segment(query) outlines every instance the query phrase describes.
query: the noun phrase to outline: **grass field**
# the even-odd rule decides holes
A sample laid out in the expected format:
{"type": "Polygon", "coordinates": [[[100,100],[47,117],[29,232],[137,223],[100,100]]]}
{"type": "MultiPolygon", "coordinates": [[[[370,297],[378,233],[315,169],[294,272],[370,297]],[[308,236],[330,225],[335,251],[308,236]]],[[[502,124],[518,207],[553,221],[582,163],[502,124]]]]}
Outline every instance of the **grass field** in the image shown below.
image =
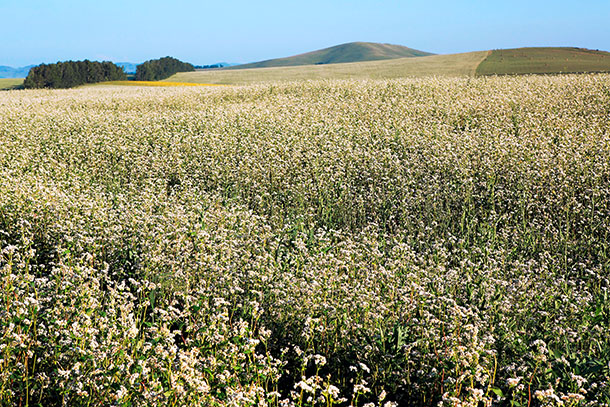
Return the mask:
{"type": "Polygon", "coordinates": [[[0,78],[0,90],[4,90],[19,89],[23,84],[24,79],[22,78],[11,78],[7,79],[3,78],[0,78]]]}
{"type": "Polygon", "coordinates": [[[263,82],[332,79],[387,79],[414,76],[438,75],[447,76],[464,76],[473,75],[479,63],[487,56],[487,51],[460,54],[405,58],[377,61],[323,65],[318,65],[229,70],[202,71],[179,73],[171,77],[166,81],[201,83],[234,84],[243,85],[263,82]]]}
{"type": "MultiPolygon", "coordinates": [[[[357,407],[608,406],[610,394],[610,74],[592,75],[412,78],[375,80],[331,80],[222,87],[138,87],[98,86],[75,89],[4,92],[0,98],[0,406],[164,406],[357,407]]],[[[466,73],[484,54],[473,54],[463,65],[466,73]]]]}
{"type": "Polygon", "coordinates": [[[542,74],[594,72],[610,72],[610,53],[602,51],[574,48],[521,48],[517,49],[494,50],[479,66],[476,71],[477,75],[510,74],[542,74]]]}

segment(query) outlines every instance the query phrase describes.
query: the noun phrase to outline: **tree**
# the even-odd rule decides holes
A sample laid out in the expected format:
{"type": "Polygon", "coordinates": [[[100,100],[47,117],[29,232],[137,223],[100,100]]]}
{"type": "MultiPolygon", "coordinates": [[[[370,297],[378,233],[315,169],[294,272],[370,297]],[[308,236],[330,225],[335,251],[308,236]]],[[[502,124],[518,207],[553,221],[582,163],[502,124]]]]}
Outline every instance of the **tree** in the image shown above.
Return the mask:
{"type": "Polygon", "coordinates": [[[31,69],[24,82],[24,88],[68,88],[81,85],[87,83],[91,83],[114,80],[126,80],[127,76],[122,69],[111,62],[93,62],[87,60],[83,61],[72,61],[60,62],[53,64],[42,64],[31,69]]]}
{"type": "Polygon", "coordinates": [[[194,71],[195,69],[193,65],[168,56],[160,59],[147,61],[137,66],[136,69],[135,80],[144,81],[152,81],[165,79],[179,72],[183,72],[194,71]]]}

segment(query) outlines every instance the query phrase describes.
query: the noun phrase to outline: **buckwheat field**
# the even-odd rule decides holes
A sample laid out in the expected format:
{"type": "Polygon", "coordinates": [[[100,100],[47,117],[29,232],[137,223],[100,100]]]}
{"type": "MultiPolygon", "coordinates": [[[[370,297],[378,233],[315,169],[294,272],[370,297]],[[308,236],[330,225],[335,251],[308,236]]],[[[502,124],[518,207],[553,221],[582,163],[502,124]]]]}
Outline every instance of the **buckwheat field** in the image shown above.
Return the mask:
{"type": "Polygon", "coordinates": [[[610,74],[544,77],[450,78],[343,81],[335,80],[231,87],[145,88],[112,86],[50,91],[13,91],[0,94],[0,406],[11,406],[609,406],[610,395],[610,74]]]}

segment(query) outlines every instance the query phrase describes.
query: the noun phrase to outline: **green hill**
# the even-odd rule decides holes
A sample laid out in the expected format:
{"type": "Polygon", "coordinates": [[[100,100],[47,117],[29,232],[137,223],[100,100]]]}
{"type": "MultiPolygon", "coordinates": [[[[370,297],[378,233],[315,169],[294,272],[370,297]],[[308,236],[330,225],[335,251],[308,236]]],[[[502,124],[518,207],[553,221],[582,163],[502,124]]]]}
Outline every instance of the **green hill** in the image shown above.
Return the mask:
{"type": "Polygon", "coordinates": [[[494,50],[483,60],[476,70],[476,75],[533,74],[575,73],[590,72],[610,72],[610,53],[602,51],[579,48],[557,47],[535,47],[531,48],[525,48],[494,50]]]}
{"type": "Polygon", "coordinates": [[[381,60],[409,57],[418,57],[432,55],[431,53],[421,51],[398,45],[364,42],[352,42],[289,57],[267,60],[259,62],[234,66],[225,69],[241,69],[271,67],[329,64],[381,60]]]}

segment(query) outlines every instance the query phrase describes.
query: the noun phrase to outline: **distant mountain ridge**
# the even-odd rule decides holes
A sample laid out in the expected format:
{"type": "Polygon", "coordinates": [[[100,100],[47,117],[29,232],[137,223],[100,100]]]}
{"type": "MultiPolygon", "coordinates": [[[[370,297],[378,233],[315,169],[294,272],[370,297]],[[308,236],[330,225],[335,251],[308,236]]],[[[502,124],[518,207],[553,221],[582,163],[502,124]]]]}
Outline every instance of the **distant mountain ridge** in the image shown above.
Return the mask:
{"type": "Polygon", "coordinates": [[[218,62],[218,63],[202,65],[195,65],[196,70],[197,69],[215,69],[222,68],[239,65],[238,63],[218,62]]]}
{"type": "Polygon", "coordinates": [[[224,69],[239,69],[290,66],[313,65],[343,63],[393,59],[409,57],[417,57],[433,55],[432,53],[418,50],[399,45],[365,42],[353,42],[283,58],[279,58],[229,67],[224,69]]]}
{"type": "Polygon", "coordinates": [[[132,74],[136,72],[136,68],[138,64],[129,62],[118,62],[114,64],[116,65],[123,68],[124,72],[128,74],[132,74]]]}
{"type": "Polygon", "coordinates": [[[28,65],[30,66],[20,67],[16,68],[7,66],[0,66],[0,78],[25,78],[28,74],[31,68],[35,67],[37,65],[28,65]]]}

